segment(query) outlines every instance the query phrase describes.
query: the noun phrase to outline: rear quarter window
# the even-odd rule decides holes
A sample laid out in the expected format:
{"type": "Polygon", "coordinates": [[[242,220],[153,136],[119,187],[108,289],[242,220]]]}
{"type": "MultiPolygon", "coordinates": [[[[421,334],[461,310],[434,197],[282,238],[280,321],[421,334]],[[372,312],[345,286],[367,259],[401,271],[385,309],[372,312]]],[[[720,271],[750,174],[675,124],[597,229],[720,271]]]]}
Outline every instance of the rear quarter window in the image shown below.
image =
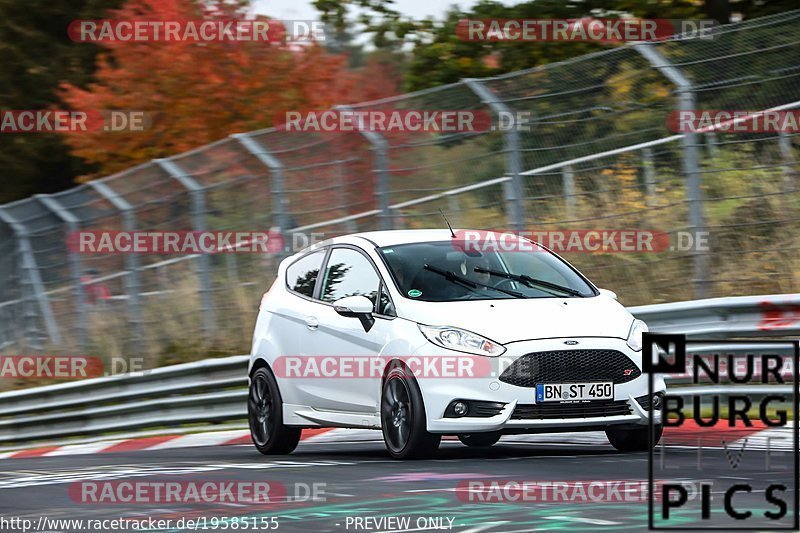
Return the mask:
{"type": "Polygon", "coordinates": [[[314,290],[323,260],[325,256],[325,250],[319,250],[298,259],[287,268],[286,275],[287,288],[292,291],[307,297],[313,297],[314,290]]]}

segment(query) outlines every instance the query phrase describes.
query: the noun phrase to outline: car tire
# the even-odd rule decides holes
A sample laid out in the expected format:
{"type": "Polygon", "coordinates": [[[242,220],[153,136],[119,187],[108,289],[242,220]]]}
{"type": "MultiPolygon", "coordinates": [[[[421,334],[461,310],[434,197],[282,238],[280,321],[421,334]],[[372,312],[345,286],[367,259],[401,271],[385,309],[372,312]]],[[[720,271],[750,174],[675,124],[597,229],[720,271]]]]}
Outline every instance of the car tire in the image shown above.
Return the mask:
{"type": "Polygon", "coordinates": [[[461,443],[469,447],[488,447],[493,445],[498,442],[501,436],[501,432],[490,432],[486,433],[460,434],[457,437],[461,443]]]}
{"type": "Polygon", "coordinates": [[[417,381],[404,367],[397,367],[390,370],[384,379],[381,395],[381,428],[386,448],[394,459],[411,459],[429,457],[438,447],[442,437],[428,432],[426,426],[426,418],[423,400],[417,381]]]}
{"type": "Polygon", "coordinates": [[[275,379],[271,371],[266,366],[256,370],[251,379],[248,400],[248,417],[252,441],[259,452],[265,455],[281,455],[291,453],[298,445],[301,433],[301,428],[290,427],[283,424],[282,398],[275,379]]]}
{"type": "MultiPolygon", "coordinates": [[[[610,428],[606,429],[606,434],[611,445],[619,451],[624,452],[635,452],[648,451],[649,441],[648,432],[650,428],[647,427],[632,429],[620,429],[610,428]]],[[[653,448],[658,443],[663,433],[663,425],[659,424],[654,427],[654,437],[653,448]]]]}

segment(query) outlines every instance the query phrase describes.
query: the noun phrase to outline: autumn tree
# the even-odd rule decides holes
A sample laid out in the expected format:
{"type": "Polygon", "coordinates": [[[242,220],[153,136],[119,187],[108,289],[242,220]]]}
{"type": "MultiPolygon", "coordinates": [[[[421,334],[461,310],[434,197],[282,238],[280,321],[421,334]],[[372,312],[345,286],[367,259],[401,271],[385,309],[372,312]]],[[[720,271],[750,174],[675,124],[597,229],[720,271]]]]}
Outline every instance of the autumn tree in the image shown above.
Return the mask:
{"type": "MultiPolygon", "coordinates": [[[[63,99],[74,109],[103,110],[121,109],[146,111],[152,123],[146,131],[110,133],[99,131],[66,137],[74,154],[97,165],[105,175],[153,158],[173,155],[225,137],[230,134],[272,126],[276,116],[292,109],[323,109],[349,101],[356,78],[346,70],[346,57],[332,54],[314,43],[258,42],[202,42],[180,40],[176,41],[102,42],[103,53],[99,56],[96,80],[85,89],[70,83],[63,86],[63,99]]],[[[199,19],[242,20],[246,16],[242,6],[223,1],[199,2],[192,0],[131,0],[111,14],[111,18],[122,20],[195,20],[199,19]]]]}

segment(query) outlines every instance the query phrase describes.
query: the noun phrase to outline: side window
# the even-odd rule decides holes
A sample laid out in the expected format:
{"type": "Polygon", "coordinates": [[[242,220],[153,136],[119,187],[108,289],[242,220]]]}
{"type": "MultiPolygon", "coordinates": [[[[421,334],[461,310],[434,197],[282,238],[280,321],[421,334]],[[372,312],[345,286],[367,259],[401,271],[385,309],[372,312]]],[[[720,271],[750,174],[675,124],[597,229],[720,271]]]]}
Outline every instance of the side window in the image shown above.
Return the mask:
{"type": "Polygon", "coordinates": [[[385,284],[381,284],[380,298],[378,304],[377,310],[377,314],[388,316],[396,316],[396,312],[391,299],[386,288],[385,284]]]}
{"type": "Polygon", "coordinates": [[[321,294],[321,300],[331,303],[344,297],[358,295],[365,296],[373,302],[373,310],[377,302],[380,283],[380,278],[370,261],[362,254],[355,250],[347,248],[334,248],[328,261],[321,294]]]}
{"type": "Polygon", "coordinates": [[[325,254],[325,250],[320,250],[301,258],[288,267],[286,273],[286,277],[287,287],[291,290],[307,297],[312,297],[315,285],[325,254]]]}

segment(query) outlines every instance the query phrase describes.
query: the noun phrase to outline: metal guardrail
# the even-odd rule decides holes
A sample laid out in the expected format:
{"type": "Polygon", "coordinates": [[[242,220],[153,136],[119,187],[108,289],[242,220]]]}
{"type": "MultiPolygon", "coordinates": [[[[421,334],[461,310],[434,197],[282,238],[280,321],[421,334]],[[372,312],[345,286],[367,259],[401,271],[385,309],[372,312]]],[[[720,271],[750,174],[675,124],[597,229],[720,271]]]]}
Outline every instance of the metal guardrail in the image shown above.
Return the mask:
{"type": "MultiPolygon", "coordinates": [[[[172,429],[196,424],[239,421],[246,417],[246,373],[248,356],[233,356],[159,368],[153,370],[14,391],[0,394],[0,443],[21,445],[28,441],[68,437],[95,436],[122,431],[164,427],[172,429]]],[[[636,316],[648,322],[652,331],[682,333],[692,336],[730,338],[759,336],[800,337],[800,331],[800,294],[721,298],[635,307],[629,309],[636,316]]],[[[770,385],[747,388],[752,393],[787,393],[792,387],[770,385]]],[[[726,391],[724,384],[715,386],[685,388],[686,393],[714,394],[726,391]]],[[[736,346],[734,350],[760,350],[768,345],[755,342],[736,346]]],[[[701,350],[712,352],[725,346],[721,341],[720,345],[706,345],[701,350]]]]}
{"type": "Polygon", "coordinates": [[[800,294],[778,294],[745,297],[728,297],[632,307],[628,310],[637,317],[649,324],[651,330],[661,333],[682,333],[690,337],[716,338],[777,336],[782,337],[800,337],[800,294]]]}
{"type": "Polygon", "coordinates": [[[164,367],[152,370],[13,391],[0,394],[0,442],[6,443],[74,436],[86,436],[157,427],[169,427],[244,419],[246,415],[246,375],[248,356],[232,356],[164,367]]]}

